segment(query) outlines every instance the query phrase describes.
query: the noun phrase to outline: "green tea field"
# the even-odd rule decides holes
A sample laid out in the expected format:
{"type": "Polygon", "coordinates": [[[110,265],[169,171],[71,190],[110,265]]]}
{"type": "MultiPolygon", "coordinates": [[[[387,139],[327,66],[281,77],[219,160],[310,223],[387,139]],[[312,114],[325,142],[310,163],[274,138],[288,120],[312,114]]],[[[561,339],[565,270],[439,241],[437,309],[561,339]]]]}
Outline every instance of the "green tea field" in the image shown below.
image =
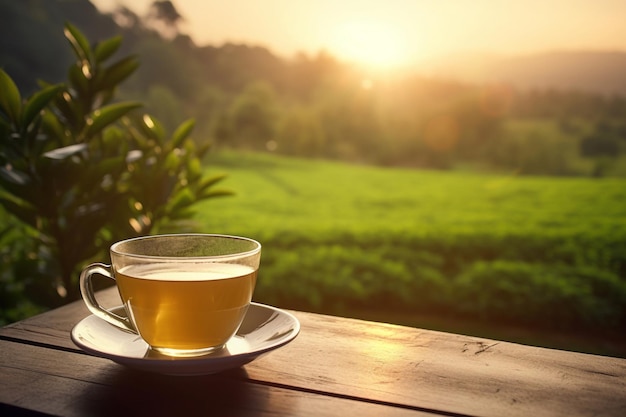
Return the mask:
{"type": "Polygon", "coordinates": [[[562,178],[390,169],[260,154],[244,154],[222,151],[207,158],[207,172],[228,174],[221,186],[235,192],[233,196],[209,200],[197,206],[195,229],[203,232],[237,234],[256,238],[264,245],[262,263],[255,300],[280,306],[352,316],[570,349],[625,356],[626,298],[626,179],[562,178]]]}

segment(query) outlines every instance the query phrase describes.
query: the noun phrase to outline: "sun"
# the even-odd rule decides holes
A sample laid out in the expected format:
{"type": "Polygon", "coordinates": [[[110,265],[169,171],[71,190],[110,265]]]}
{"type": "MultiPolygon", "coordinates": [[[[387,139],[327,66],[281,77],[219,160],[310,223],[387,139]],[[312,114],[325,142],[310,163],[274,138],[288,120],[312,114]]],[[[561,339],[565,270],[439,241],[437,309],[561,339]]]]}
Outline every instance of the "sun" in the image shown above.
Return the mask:
{"type": "Polygon", "coordinates": [[[404,37],[393,27],[382,23],[372,22],[347,22],[338,26],[333,37],[331,48],[341,59],[378,68],[386,68],[395,67],[407,62],[409,58],[404,37]]]}

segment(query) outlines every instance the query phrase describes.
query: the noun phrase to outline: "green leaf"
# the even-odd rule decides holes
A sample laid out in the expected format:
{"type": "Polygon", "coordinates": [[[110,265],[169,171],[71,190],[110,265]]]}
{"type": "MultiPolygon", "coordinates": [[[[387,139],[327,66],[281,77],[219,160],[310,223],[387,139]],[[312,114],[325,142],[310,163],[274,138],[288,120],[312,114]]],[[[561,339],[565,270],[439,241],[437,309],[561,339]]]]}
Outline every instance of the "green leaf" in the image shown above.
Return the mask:
{"type": "Polygon", "coordinates": [[[51,112],[43,112],[42,120],[43,124],[43,130],[49,135],[48,140],[40,140],[41,145],[39,147],[35,147],[35,155],[39,155],[44,146],[48,143],[50,138],[57,139],[58,143],[62,143],[66,142],[68,134],[64,127],[56,116],[51,112]]]}
{"type": "Polygon", "coordinates": [[[98,146],[103,154],[110,155],[123,155],[128,152],[129,142],[128,137],[124,135],[124,133],[119,126],[114,125],[103,131],[101,141],[98,146]]]}
{"type": "Polygon", "coordinates": [[[58,160],[62,160],[74,155],[82,152],[87,149],[87,144],[83,143],[79,143],[81,144],[77,144],[55,149],[51,151],[44,153],[43,156],[47,158],[58,160]]]}
{"type": "Polygon", "coordinates": [[[0,69],[0,105],[9,118],[17,125],[19,121],[21,106],[21,96],[19,90],[14,82],[8,74],[4,70],[0,69]]]}
{"type": "Polygon", "coordinates": [[[55,100],[55,104],[58,110],[62,115],[63,124],[66,129],[71,129],[84,123],[84,117],[78,106],[78,101],[72,96],[70,92],[66,91],[64,93],[58,96],[55,100]]]}
{"type": "Polygon", "coordinates": [[[115,122],[131,111],[142,106],[142,104],[137,102],[124,102],[122,103],[113,104],[94,111],[87,121],[87,127],[84,133],[85,137],[89,138],[95,135],[111,124],[115,122]]]}
{"type": "Polygon", "coordinates": [[[7,211],[11,213],[23,222],[36,228],[37,218],[37,213],[33,206],[27,202],[7,193],[2,192],[0,195],[0,203],[7,211]]]}
{"type": "Polygon", "coordinates": [[[168,171],[173,172],[177,171],[181,163],[181,158],[174,152],[169,152],[166,157],[164,163],[165,167],[168,171]]]}
{"type": "Polygon", "coordinates": [[[236,195],[233,191],[225,189],[219,189],[215,190],[207,190],[199,194],[199,199],[204,199],[220,197],[231,196],[236,195]]]}
{"type": "Polygon", "coordinates": [[[92,52],[88,41],[79,29],[70,23],[66,23],[64,31],[65,36],[68,40],[73,48],[75,53],[80,60],[83,61],[91,62],[91,58],[92,52]]]}
{"type": "Polygon", "coordinates": [[[22,117],[22,126],[26,127],[30,125],[35,117],[39,114],[41,110],[49,104],[51,100],[55,98],[55,97],[63,87],[61,84],[47,87],[33,95],[27,102],[24,107],[22,117]]]}
{"type": "Polygon", "coordinates": [[[100,178],[107,174],[114,174],[119,172],[126,168],[125,156],[117,156],[115,157],[107,158],[101,161],[95,166],[93,168],[94,173],[100,178]]]}
{"type": "Polygon", "coordinates": [[[122,59],[104,70],[98,85],[98,89],[101,90],[113,89],[122,81],[131,75],[139,66],[139,62],[133,55],[122,59]]]}
{"type": "Polygon", "coordinates": [[[195,181],[202,176],[202,166],[198,158],[193,158],[188,162],[187,167],[187,176],[190,181],[195,181]]]}
{"type": "Polygon", "coordinates": [[[119,48],[122,42],[122,36],[116,36],[109,39],[103,41],[97,44],[94,49],[94,54],[96,62],[100,63],[104,61],[114,54],[119,48]]]}
{"type": "Polygon", "coordinates": [[[0,167],[0,181],[10,184],[16,184],[14,185],[24,186],[29,184],[30,180],[28,176],[22,172],[12,169],[8,169],[5,167],[0,167]]]}
{"type": "Polygon", "coordinates": [[[160,121],[153,116],[146,114],[141,118],[142,123],[140,125],[143,131],[149,138],[157,140],[159,144],[163,144],[164,139],[165,135],[165,131],[160,121]]]}
{"type": "Polygon", "coordinates": [[[210,177],[206,177],[201,180],[199,190],[200,192],[204,192],[208,190],[209,188],[225,179],[228,176],[225,174],[217,174],[219,175],[214,175],[210,177]]]}
{"type": "Polygon", "coordinates": [[[188,137],[195,126],[195,119],[189,119],[181,124],[174,133],[172,137],[172,148],[179,147],[182,142],[188,137]]]}
{"type": "Polygon", "coordinates": [[[68,70],[68,77],[71,86],[75,88],[78,92],[82,94],[86,94],[88,90],[88,80],[85,75],[82,71],[79,62],[77,64],[70,66],[68,70]]]}
{"type": "Polygon", "coordinates": [[[194,202],[195,198],[191,191],[187,188],[184,188],[178,192],[171,200],[169,206],[169,210],[173,213],[182,209],[190,205],[194,202]]]}

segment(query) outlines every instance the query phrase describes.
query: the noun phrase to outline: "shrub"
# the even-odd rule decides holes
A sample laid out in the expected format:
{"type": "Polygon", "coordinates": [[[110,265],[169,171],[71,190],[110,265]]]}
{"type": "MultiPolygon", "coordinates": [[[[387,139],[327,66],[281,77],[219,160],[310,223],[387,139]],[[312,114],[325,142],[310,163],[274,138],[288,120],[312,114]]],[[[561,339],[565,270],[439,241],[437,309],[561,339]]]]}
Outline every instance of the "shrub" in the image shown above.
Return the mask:
{"type": "Polygon", "coordinates": [[[263,264],[263,278],[259,280],[256,296],[267,302],[280,304],[294,308],[339,311],[355,307],[369,309],[424,311],[430,307],[441,305],[446,298],[446,283],[437,268],[437,260],[427,253],[400,247],[383,245],[372,247],[345,242],[311,243],[274,251],[268,248],[264,253],[263,264]]]}
{"type": "Polygon", "coordinates": [[[41,89],[24,101],[10,76],[0,69],[0,204],[28,233],[12,236],[22,250],[16,253],[10,264],[3,263],[2,277],[11,274],[22,281],[38,280],[38,285],[23,287],[35,291],[28,296],[49,307],[78,298],[77,275],[84,263],[104,257],[110,244],[118,239],[172,229],[175,222],[188,220],[192,215],[192,206],[196,201],[229,193],[213,187],[223,176],[204,177],[201,159],[208,148],[198,149],[189,137],[194,125],[193,119],[184,122],[169,136],[159,121],[150,115],[137,113],[140,102],[113,102],[117,86],[137,69],[139,63],[134,56],[125,57],[108,64],[123,41],[119,36],[91,45],[73,25],[66,24],[65,33],[77,60],[69,67],[67,84],[51,85],[41,82],[41,89]],[[38,266],[25,275],[22,267],[32,258],[38,266]]]}
{"type": "Polygon", "coordinates": [[[530,324],[567,328],[599,326],[603,327],[618,326],[626,322],[626,315],[623,308],[626,303],[626,284],[613,273],[592,267],[577,267],[562,265],[533,264],[513,261],[496,261],[492,262],[477,262],[460,275],[455,284],[454,292],[460,312],[478,316],[489,320],[530,324]]]}

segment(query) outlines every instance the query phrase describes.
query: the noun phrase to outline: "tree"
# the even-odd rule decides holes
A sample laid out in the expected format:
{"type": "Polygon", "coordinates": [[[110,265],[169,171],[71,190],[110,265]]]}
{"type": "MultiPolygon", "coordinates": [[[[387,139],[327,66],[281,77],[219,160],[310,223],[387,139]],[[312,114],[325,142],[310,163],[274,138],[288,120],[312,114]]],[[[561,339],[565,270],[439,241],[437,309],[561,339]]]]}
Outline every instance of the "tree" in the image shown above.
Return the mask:
{"type": "MultiPolygon", "coordinates": [[[[41,303],[50,306],[78,298],[77,276],[84,262],[103,257],[111,243],[124,238],[171,229],[175,222],[189,219],[193,213],[192,206],[198,200],[229,194],[226,190],[213,189],[223,176],[203,177],[201,159],[208,148],[198,149],[189,136],[194,126],[193,119],[182,123],[170,137],[157,119],[147,114],[137,113],[141,102],[113,102],[119,84],[136,70],[139,61],[133,56],[124,57],[110,64],[108,62],[121,45],[122,37],[114,37],[91,46],[82,33],[71,24],[66,24],[65,33],[76,59],[69,69],[67,84],[41,84],[41,89],[23,101],[19,90],[9,75],[0,69],[0,204],[29,234],[20,238],[32,240],[23,254],[35,251],[40,276],[31,287],[41,303]]],[[[12,265],[22,265],[18,259],[12,265]]]]}
{"type": "Polygon", "coordinates": [[[152,23],[159,32],[166,37],[175,37],[179,32],[178,25],[180,21],[184,20],[183,16],[179,14],[172,1],[166,0],[158,0],[153,2],[147,16],[148,21],[152,23]]]}
{"type": "Polygon", "coordinates": [[[581,140],[581,151],[582,155],[590,157],[605,156],[617,156],[620,151],[619,141],[615,138],[609,135],[594,134],[586,136],[581,140]]]}
{"type": "Polygon", "coordinates": [[[247,146],[258,149],[263,149],[271,139],[273,141],[276,130],[276,99],[274,90],[269,84],[262,82],[257,82],[249,85],[235,100],[230,110],[230,114],[233,138],[235,142],[247,146]]]}

